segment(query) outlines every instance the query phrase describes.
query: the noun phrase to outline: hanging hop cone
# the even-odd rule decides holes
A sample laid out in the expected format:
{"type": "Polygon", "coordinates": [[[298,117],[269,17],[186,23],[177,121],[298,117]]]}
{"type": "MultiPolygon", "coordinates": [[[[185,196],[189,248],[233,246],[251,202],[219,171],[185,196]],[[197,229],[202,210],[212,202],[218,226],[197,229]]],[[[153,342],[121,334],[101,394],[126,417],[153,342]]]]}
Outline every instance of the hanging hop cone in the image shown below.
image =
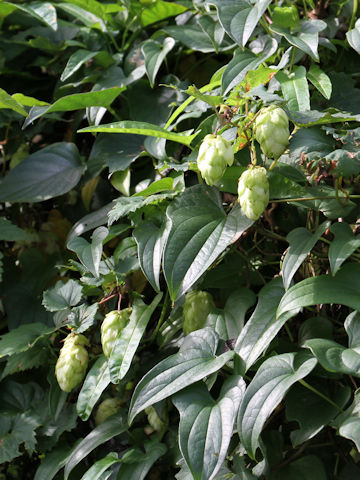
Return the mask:
{"type": "Polygon", "coordinates": [[[204,327],[207,316],[216,308],[212,297],[210,293],[203,291],[192,291],[186,294],[183,309],[183,323],[182,327],[185,334],[186,335],[196,330],[200,329],[204,327]]]}
{"type": "Polygon", "coordinates": [[[101,402],[98,407],[95,416],[95,422],[96,426],[100,425],[102,423],[109,417],[114,414],[120,409],[121,403],[119,399],[115,398],[108,398],[101,402]]]}
{"type": "Polygon", "coordinates": [[[239,203],[245,215],[252,220],[257,220],[261,215],[265,209],[269,201],[269,183],[267,177],[266,169],[262,167],[252,167],[243,172],[239,180],[238,187],[239,203]]]}
{"type": "Polygon", "coordinates": [[[223,175],[227,166],[232,166],[234,159],[232,144],[220,135],[209,134],[204,138],[200,147],[197,159],[197,165],[202,177],[208,185],[214,185],[223,175]]]}
{"type": "Polygon", "coordinates": [[[283,109],[272,104],[271,106],[264,108],[256,118],[254,124],[256,141],[257,139],[263,152],[267,157],[276,160],[284,153],[289,142],[289,120],[287,115],[283,109]]]}
{"type": "Polygon", "coordinates": [[[128,322],[131,314],[132,308],[127,308],[120,311],[115,310],[110,312],[106,315],[104,320],[101,326],[101,340],[103,351],[105,356],[109,358],[111,354],[115,341],[119,335],[122,330],[128,322]]]}
{"type": "Polygon", "coordinates": [[[82,382],[85,375],[88,364],[88,354],[84,346],[89,343],[86,337],[82,335],[78,335],[70,333],[65,340],[55,367],[55,372],[58,383],[61,389],[66,392],[69,392],[82,382]]]}

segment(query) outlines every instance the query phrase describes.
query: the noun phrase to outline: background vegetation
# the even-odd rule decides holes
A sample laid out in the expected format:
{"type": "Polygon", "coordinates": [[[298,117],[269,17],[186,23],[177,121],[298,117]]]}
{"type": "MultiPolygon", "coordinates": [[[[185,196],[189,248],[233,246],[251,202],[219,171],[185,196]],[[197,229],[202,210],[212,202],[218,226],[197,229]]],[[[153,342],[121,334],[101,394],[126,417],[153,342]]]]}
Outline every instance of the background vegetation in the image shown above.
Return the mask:
{"type": "Polygon", "coordinates": [[[353,480],[360,477],[360,396],[358,388],[360,373],[360,238],[357,234],[360,202],[360,24],[357,0],[314,1],[180,0],[174,2],[159,0],[69,0],[48,2],[0,2],[0,140],[2,177],[0,185],[0,275],[1,279],[0,404],[0,477],[6,479],[179,479],[353,480]],[[263,155],[254,137],[253,116],[267,105],[280,105],[290,118],[290,144],[276,163],[263,155]],[[69,332],[86,336],[89,361],[84,381],[69,393],[60,390],[54,372],[59,352],[69,332]],[[237,202],[237,181],[250,162],[266,167],[270,188],[270,202],[259,221],[248,220],[237,202]],[[213,187],[204,184],[195,162],[203,137],[214,132],[232,142],[236,160],[213,187]],[[215,303],[202,328],[185,336],[182,330],[184,295],[193,289],[211,293],[215,303]],[[131,318],[119,336],[109,358],[102,354],[100,327],[107,312],[132,307],[131,318]],[[116,413],[104,421],[97,416],[100,403],[115,398],[116,413]]]}

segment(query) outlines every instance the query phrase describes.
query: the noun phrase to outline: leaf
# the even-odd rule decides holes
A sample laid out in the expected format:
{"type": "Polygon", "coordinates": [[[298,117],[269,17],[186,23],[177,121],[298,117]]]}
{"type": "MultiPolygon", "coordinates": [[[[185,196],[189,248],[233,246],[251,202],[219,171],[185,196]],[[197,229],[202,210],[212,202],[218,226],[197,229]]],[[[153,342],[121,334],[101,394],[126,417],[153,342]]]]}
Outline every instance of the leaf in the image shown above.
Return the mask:
{"type": "Polygon", "coordinates": [[[30,455],[34,452],[36,442],[35,435],[35,430],[39,425],[40,423],[37,418],[26,412],[25,413],[19,414],[12,418],[7,416],[2,415],[0,422],[0,442],[1,446],[0,453],[0,463],[10,462],[13,459],[22,455],[24,451],[20,451],[19,448],[22,444],[30,455]]]}
{"type": "Polygon", "coordinates": [[[285,289],[288,289],[296,272],[314,246],[330,225],[330,222],[323,222],[318,228],[314,234],[311,234],[311,232],[303,227],[299,227],[293,230],[288,234],[287,239],[290,245],[283,262],[282,271],[282,275],[285,289]]]}
{"type": "Polygon", "coordinates": [[[91,245],[85,239],[78,237],[74,238],[67,243],[67,248],[75,252],[79,258],[80,261],[84,266],[87,269],[96,277],[100,276],[99,275],[99,270],[101,258],[103,250],[103,240],[107,237],[109,230],[105,227],[99,227],[93,232],[91,245]]]}
{"type": "Polygon", "coordinates": [[[142,300],[136,299],[133,304],[132,311],[129,322],[121,331],[114,343],[109,359],[109,370],[112,383],[119,383],[121,379],[125,376],[129,369],[133,358],[150,319],[162,297],[162,293],[159,293],[154,299],[150,305],[146,305],[142,300]]]}
{"type": "Polygon", "coordinates": [[[328,480],[328,476],[325,468],[321,460],[317,456],[313,455],[306,455],[296,460],[275,472],[270,474],[269,479],[270,480],[328,480]]]}
{"type": "Polygon", "coordinates": [[[108,365],[108,359],[102,354],[93,365],[87,374],[78,397],[76,408],[78,414],[83,421],[88,420],[94,406],[100,397],[105,388],[107,387],[110,382],[110,375],[108,365]]]}
{"type": "Polygon", "coordinates": [[[73,450],[67,460],[64,475],[65,480],[67,480],[72,470],[91,452],[100,445],[114,437],[126,431],[128,427],[126,420],[122,415],[118,414],[118,415],[110,417],[97,427],[90,432],[73,450]]]}
{"type": "Polygon", "coordinates": [[[64,70],[61,75],[60,79],[63,83],[66,80],[82,67],[81,66],[87,62],[98,54],[98,52],[94,52],[82,49],[79,49],[70,56],[64,70]]]}
{"type": "Polygon", "coordinates": [[[250,457],[254,460],[256,451],[259,446],[259,438],[263,427],[267,419],[284,397],[287,391],[294,383],[308,375],[313,369],[317,363],[316,359],[301,351],[300,353],[287,353],[271,357],[263,362],[259,368],[255,376],[247,388],[243,399],[240,406],[238,417],[238,431],[241,442],[250,457]]]}
{"type": "Polygon", "coordinates": [[[5,3],[23,11],[43,23],[50,28],[55,31],[58,29],[56,9],[51,3],[45,2],[31,2],[25,5],[15,3],[7,2],[5,3]]]}
{"type": "Polygon", "coordinates": [[[6,366],[2,372],[1,379],[5,378],[7,375],[16,373],[38,367],[44,365],[48,363],[50,359],[50,352],[47,344],[43,343],[45,342],[38,341],[35,346],[23,352],[16,353],[10,356],[7,361],[6,366]]]}
{"type": "Polygon", "coordinates": [[[68,456],[71,450],[66,444],[65,446],[59,447],[46,454],[36,472],[33,480],[52,480],[55,476],[65,465],[68,456]]]}
{"type": "Polygon", "coordinates": [[[330,78],[322,71],[318,65],[313,64],[307,73],[307,77],[310,81],[325,98],[329,100],[331,96],[332,90],[332,84],[330,78]]]}
{"type": "Polygon", "coordinates": [[[98,308],[98,303],[95,303],[89,306],[87,304],[83,304],[77,307],[73,307],[67,318],[66,325],[70,327],[74,328],[75,333],[81,333],[85,331],[91,327],[95,323],[96,319],[96,315],[98,308]]]}
{"type": "Polygon", "coordinates": [[[124,457],[122,458],[123,462],[120,468],[117,476],[117,480],[143,480],[146,476],[153,464],[162,456],[167,452],[167,446],[155,440],[156,441],[149,441],[144,444],[145,454],[139,449],[134,450],[130,453],[132,454],[128,461],[124,457]]]}
{"type": "Polygon", "coordinates": [[[353,402],[347,409],[344,413],[338,416],[334,423],[338,430],[339,435],[345,438],[352,440],[355,444],[357,449],[360,450],[360,409],[360,389],[357,389],[354,393],[354,398],[353,402]]]}
{"type": "Polygon", "coordinates": [[[354,28],[350,30],[346,33],[346,38],[351,47],[359,54],[360,54],[360,19],[357,19],[356,23],[355,24],[355,28],[354,28]]]}
{"type": "Polygon", "coordinates": [[[241,331],[234,348],[235,352],[239,355],[243,364],[243,373],[251,367],[260,355],[264,352],[285,322],[287,318],[285,317],[278,321],[276,317],[276,312],[280,301],[283,295],[284,291],[281,279],[277,278],[272,280],[259,291],[258,298],[258,303],[252,315],[241,331]]]}
{"type": "Polygon", "coordinates": [[[184,6],[175,2],[164,1],[162,0],[157,0],[156,2],[149,5],[141,11],[141,22],[144,27],[164,19],[181,14],[188,9],[184,6]]]}
{"type": "Polygon", "coordinates": [[[191,471],[194,480],[210,480],[214,479],[225,459],[227,451],[233,432],[233,427],[239,406],[245,390],[245,383],[241,376],[228,378],[216,403],[209,393],[204,383],[198,383],[187,388],[175,395],[172,400],[180,414],[179,435],[179,444],[182,455],[191,471]]]}
{"type": "Polygon", "coordinates": [[[31,107],[36,105],[37,106],[42,106],[49,105],[48,103],[29,96],[27,96],[21,93],[16,93],[12,95],[12,98],[22,105],[31,107]]]}
{"type": "Polygon", "coordinates": [[[319,61],[318,49],[319,37],[318,32],[313,33],[309,33],[301,32],[295,36],[290,34],[289,30],[273,24],[270,26],[270,30],[275,33],[282,36],[292,45],[296,47],[311,57],[314,61],[319,61]]]}
{"type": "Polygon", "coordinates": [[[168,397],[188,386],[219,370],[228,361],[234,356],[232,351],[226,352],[221,355],[217,356],[215,354],[218,342],[218,336],[212,329],[206,328],[204,329],[195,331],[188,335],[182,344],[178,353],[170,356],[164,359],[148,372],[141,380],[136,387],[132,397],[129,412],[129,422],[131,423],[137,414],[147,407],[168,397]]]}
{"type": "Polygon", "coordinates": [[[15,225],[9,220],[4,217],[0,217],[0,241],[5,241],[10,242],[25,241],[31,239],[31,236],[27,232],[15,225]]]}
{"type": "Polygon", "coordinates": [[[243,52],[240,50],[236,50],[233,58],[227,65],[223,74],[221,82],[222,92],[224,95],[230,91],[234,87],[243,81],[248,71],[257,69],[257,67],[267,60],[270,56],[274,54],[277,49],[277,43],[275,39],[269,39],[265,45],[260,56],[258,56],[247,50],[243,52]]]}
{"type": "Polygon", "coordinates": [[[84,168],[80,160],[80,156],[77,147],[71,143],[61,142],[63,143],[54,143],[31,155],[25,159],[8,173],[4,180],[0,184],[0,201],[15,202],[39,202],[62,195],[75,187],[83,174],[84,168]]]}
{"type": "Polygon", "coordinates": [[[294,73],[287,74],[283,71],[278,72],[276,75],[277,80],[280,82],[282,91],[285,99],[287,102],[287,106],[290,111],[305,111],[310,110],[310,98],[309,89],[306,77],[306,69],[302,66],[294,66],[294,73]]]}
{"type": "MultiPolygon", "coordinates": [[[[215,47],[213,42],[206,33],[204,33],[197,23],[193,25],[189,24],[184,25],[173,25],[167,26],[162,29],[167,35],[169,35],[182,44],[195,51],[199,51],[203,53],[209,53],[215,51],[215,47]]],[[[223,50],[224,48],[220,49],[217,46],[216,51],[223,50]]],[[[230,48],[227,44],[225,48],[230,48]]]]}
{"type": "Polygon", "coordinates": [[[52,333],[56,329],[53,327],[49,327],[42,323],[30,323],[32,324],[23,325],[1,336],[0,345],[0,358],[9,355],[9,356],[18,353],[23,352],[31,348],[43,337],[52,333]]]}
{"type": "Polygon", "coordinates": [[[122,121],[108,124],[87,127],[77,131],[80,133],[93,132],[116,133],[128,133],[140,135],[152,136],[160,138],[163,138],[189,146],[194,138],[196,137],[199,132],[191,135],[187,132],[181,132],[177,133],[168,131],[156,125],[145,122],[133,121],[122,121]]]}
{"type": "Polygon", "coordinates": [[[185,91],[188,95],[193,97],[204,102],[205,102],[214,107],[222,103],[222,96],[218,95],[214,95],[202,94],[195,86],[191,86],[185,91]]]}
{"type": "Polygon", "coordinates": [[[74,224],[68,235],[67,240],[67,245],[73,239],[78,237],[84,233],[88,231],[96,228],[107,223],[109,211],[113,208],[114,204],[113,201],[97,210],[83,217],[78,221],[74,224]]]}
{"type": "Polygon", "coordinates": [[[118,453],[114,452],[111,452],[103,458],[95,462],[92,466],[81,478],[81,480],[103,480],[103,473],[116,463],[120,463],[122,461],[118,457],[118,453]]]}
{"type": "Polygon", "coordinates": [[[345,113],[333,108],[330,108],[323,112],[315,110],[301,112],[289,111],[289,117],[292,122],[296,125],[302,127],[311,127],[317,125],[325,125],[329,123],[345,122],[352,121],[360,121],[360,115],[353,115],[349,113],[345,113]]]}
{"type": "Polygon", "coordinates": [[[101,90],[82,93],[77,93],[62,97],[51,105],[49,106],[35,106],[31,109],[27,118],[24,123],[23,128],[25,128],[31,123],[45,114],[53,112],[61,112],[79,110],[89,107],[98,106],[107,107],[117,98],[126,87],[114,87],[101,90]]]}
{"type": "Polygon", "coordinates": [[[27,111],[23,108],[21,104],[4,90],[0,88],[0,109],[10,109],[20,114],[20,115],[27,116],[27,111]]]}
{"type": "Polygon", "coordinates": [[[360,311],[360,298],[358,293],[357,282],[360,282],[360,265],[351,263],[345,265],[335,276],[327,275],[322,275],[315,277],[308,278],[296,284],[287,291],[281,300],[276,313],[276,318],[280,320],[282,315],[288,316],[289,315],[293,316],[298,309],[304,307],[319,304],[340,304],[345,305],[360,311]]]}
{"type": "Polygon", "coordinates": [[[170,190],[173,190],[174,180],[170,177],[166,177],[168,178],[163,178],[154,182],[150,184],[150,186],[139,192],[134,194],[133,197],[147,197],[154,194],[170,190]]]}
{"type": "Polygon", "coordinates": [[[51,312],[65,310],[70,307],[77,305],[80,301],[82,297],[82,286],[75,280],[70,279],[65,283],[60,280],[56,283],[54,287],[48,290],[43,293],[43,301],[42,303],[47,310],[51,312]]]}
{"type": "Polygon", "coordinates": [[[165,245],[163,263],[163,268],[170,295],[173,300],[187,292],[191,287],[227,247],[238,239],[245,230],[251,226],[253,222],[243,215],[239,207],[235,207],[226,217],[217,189],[202,185],[198,185],[189,188],[169,206],[166,213],[169,221],[169,235],[165,245]]]}
{"type": "Polygon", "coordinates": [[[175,45],[175,40],[170,37],[166,37],[161,45],[159,42],[150,39],[145,41],[142,46],[142,52],[145,59],[145,63],[146,71],[151,87],[155,86],[154,85],[155,79],[158,72],[167,54],[172,50],[175,45]]]}
{"type": "Polygon", "coordinates": [[[350,227],[347,223],[341,222],[336,222],[331,227],[331,231],[335,236],[334,240],[331,243],[329,250],[329,259],[332,275],[335,275],[345,260],[355,252],[360,246],[360,237],[355,237],[350,227]]]}
{"type": "Polygon", "coordinates": [[[253,6],[247,2],[242,0],[210,0],[206,3],[216,6],[219,19],[223,27],[228,34],[236,43],[242,47],[244,47],[251,36],[255,28],[261,17],[268,7],[272,0],[260,0],[253,6]]]}

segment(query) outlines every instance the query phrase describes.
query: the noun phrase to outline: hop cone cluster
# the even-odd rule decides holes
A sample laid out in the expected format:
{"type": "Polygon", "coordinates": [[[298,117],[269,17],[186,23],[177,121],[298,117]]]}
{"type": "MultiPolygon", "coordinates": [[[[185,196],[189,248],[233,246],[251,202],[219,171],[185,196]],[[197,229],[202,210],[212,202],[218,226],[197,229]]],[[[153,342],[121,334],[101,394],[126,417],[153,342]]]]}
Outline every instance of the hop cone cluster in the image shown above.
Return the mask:
{"type": "Polygon", "coordinates": [[[78,335],[71,333],[65,339],[63,347],[61,348],[59,357],[56,364],[55,370],[56,378],[62,391],[69,392],[82,382],[85,375],[88,363],[88,354],[84,346],[84,345],[88,345],[88,341],[86,337],[82,335],[78,335]]]}
{"type": "Polygon", "coordinates": [[[271,106],[264,108],[255,120],[254,124],[256,140],[258,141],[263,152],[268,157],[277,160],[284,152],[289,142],[289,120],[287,115],[283,109],[272,104],[271,106]]]}
{"type": "Polygon", "coordinates": [[[109,358],[111,354],[115,341],[119,335],[121,331],[125,326],[128,322],[131,314],[131,308],[127,308],[120,311],[115,310],[110,312],[106,315],[104,320],[101,326],[101,340],[103,351],[105,356],[109,358]]]}
{"type": "Polygon", "coordinates": [[[114,414],[120,409],[121,403],[119,399],[115,398],[108,398],[101,402],[98,407],[95,416],[95,422],[96,426],[100,425],[102,423],[109,417],[114,414]]]}
{"type": "Polygon", "coordinates": [[[186,335],[196,330],[203,328],[207,317],[209,313],[210,313],[216,308],[212,297],[210,293],[203,291],[192,291],[186,294],[185,300],[183,308],[183,323],[182,327],[185,334],[186,335]]]}
{"type": "Polygon", "coordinates": [[[197,160],[197,164],[202,177],[208,185],[214,185],[223,175],[227,166],[232,166],[234,159],[232,144],[220,135],[215,135],[209,134],[204,138],[199,150],[197,160]]]}
{"type": "Polygon", "coordinates": [[[269,185],[265,168],[261,167],[252,167],[244,172],[243,172],[239,180],[238,187],[239,202],[244,213],[250,220],[257,220],[261,215],[265,209],[269,201],[269,185]]]}

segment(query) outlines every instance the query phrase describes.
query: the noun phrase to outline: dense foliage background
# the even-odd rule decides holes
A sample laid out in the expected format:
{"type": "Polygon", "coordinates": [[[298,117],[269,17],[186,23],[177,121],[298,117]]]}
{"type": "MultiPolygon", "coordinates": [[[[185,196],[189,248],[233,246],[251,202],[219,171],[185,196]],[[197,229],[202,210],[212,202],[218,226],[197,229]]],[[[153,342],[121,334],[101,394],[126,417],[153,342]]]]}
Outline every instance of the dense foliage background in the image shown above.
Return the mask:
{"type": "Polygon", "coordinates": [[[6,479],[179,479],[353,480],[360,477],[360,313],[359,215],[360,199],[360,24],[357,0],[314,1],[224,0],[69,0],[49,2],[0,2],[0,140],[2,175],[0,186],[0,275],[1,279],[0,402],[0,477],[6,479]],[[265,157],[255,139],[254,118],[267,105],[280,105],[290,118],[290,143],[277,162],[265,157]],[[84,335],[89,358],[85,379],[69,393],[60,390],[54,373],[61,346],[70,332],[84,335]],[[247,219],[237,200],[237,181],[250,163],[266,167],[271,201],[258,221],[247,219]],[[232,142],[235,160],[213,187],[203,182],[195,161],[203,139],[214,132],[232,142]],[[206,291],[215,300],[202,329],[183,334],[183,303],[189,291],[206,291]],[[131,318],[121,331],[108,358],[102,352],[100,328],[107,312],[132,307],[131,318]]]}

